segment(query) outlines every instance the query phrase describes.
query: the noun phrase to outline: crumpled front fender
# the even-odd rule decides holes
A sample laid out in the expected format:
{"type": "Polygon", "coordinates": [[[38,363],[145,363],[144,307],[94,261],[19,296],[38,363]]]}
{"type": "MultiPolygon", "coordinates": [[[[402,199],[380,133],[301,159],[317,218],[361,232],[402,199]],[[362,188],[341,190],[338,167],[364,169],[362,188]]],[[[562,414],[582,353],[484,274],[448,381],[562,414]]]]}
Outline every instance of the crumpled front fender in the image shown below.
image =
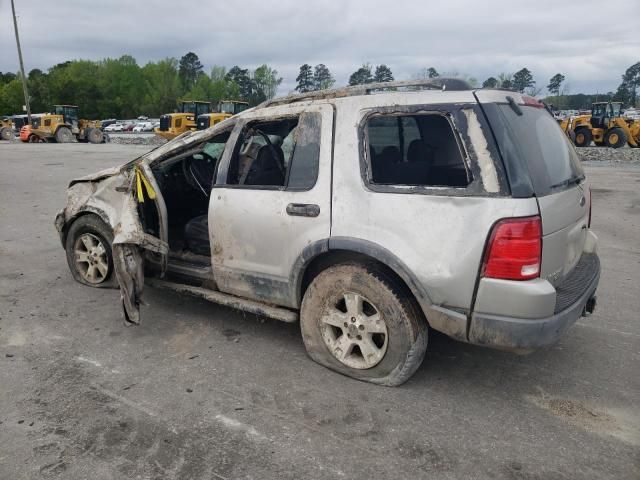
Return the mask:
{"type": "Polygon", "coordinates": [[[64,246],[66,231],[75,218],[86,213],[92,213],[97,215],[112,228],[114,235],[112,246],[112,256],[115,275],[119,283],[124,316],[126,324],[139,324],[140,320],[139,308],[142,303],[142,294],[144,283],[144,249],[166,256],[168,249],[167,243],[145,232],[138,215],[137,200],[134,194],[135,168],[127,169],[113,169],[101,172],[95,175],[72,181],[67,192],[68,198],[66,207],[56,215],[55,224],[64,246]]]}

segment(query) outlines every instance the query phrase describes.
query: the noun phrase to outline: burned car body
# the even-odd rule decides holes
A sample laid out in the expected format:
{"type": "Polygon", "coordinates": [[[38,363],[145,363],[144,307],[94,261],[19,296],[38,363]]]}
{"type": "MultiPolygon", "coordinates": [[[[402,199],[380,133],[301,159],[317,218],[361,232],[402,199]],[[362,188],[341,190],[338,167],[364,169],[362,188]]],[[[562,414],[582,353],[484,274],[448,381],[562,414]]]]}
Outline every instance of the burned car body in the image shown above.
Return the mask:
{"type": "Polygon", "coordinates": [[[126,322],[137,323],[144,281],[288,322],[300,320],[304,343],[312,359],[345,375],[384,385],[400,385],[418,368],[426,351],[429,326],[461,341],[524,352],[553,342],[587,309],[592,311],[599,277],[597,239],[590,229],[590,193],[576,155],[551,116],[536,102],[513,92],[473,90],[457,81],[440,80],[371,85],[297,95],[269,101],[201,132],[189,132],[123,166],[71,182],[67,206],[55,218],[74,278],[91,286],[119,283],[126,322]]]}

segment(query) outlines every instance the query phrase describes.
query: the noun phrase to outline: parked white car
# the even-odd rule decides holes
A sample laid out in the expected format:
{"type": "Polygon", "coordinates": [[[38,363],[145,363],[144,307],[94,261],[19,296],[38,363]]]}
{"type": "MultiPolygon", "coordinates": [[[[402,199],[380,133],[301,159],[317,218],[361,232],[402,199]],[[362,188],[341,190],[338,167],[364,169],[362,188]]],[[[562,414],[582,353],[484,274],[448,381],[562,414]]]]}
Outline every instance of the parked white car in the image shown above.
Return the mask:
{"type": "Polygon", "coordinates": [[[140,122],[133,128],[133,132],[144,132],[151,131],[153,128],[153,124],[150,122],[140,122]]]}
{"type": "Polygon", "coordinates": [[[124,126],[122,124],[118,123],[114,123],[114,124],[109,125],[103,130],[106,132],[119,132],[123,131],[124,126]]]}

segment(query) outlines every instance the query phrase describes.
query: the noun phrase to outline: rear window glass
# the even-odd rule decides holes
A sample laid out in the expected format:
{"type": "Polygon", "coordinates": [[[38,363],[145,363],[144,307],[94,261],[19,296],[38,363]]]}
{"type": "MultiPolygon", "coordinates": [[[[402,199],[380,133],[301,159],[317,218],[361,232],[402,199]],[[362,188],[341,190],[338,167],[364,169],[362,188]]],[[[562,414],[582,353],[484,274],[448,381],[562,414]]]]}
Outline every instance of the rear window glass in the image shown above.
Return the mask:
{"type": "Polygon", "coordinates": [[[511,165],[511,170],[524,168],[528,171],[535,194],[544,195],[566,187],[569,180],[584,176],[578,155],[566,136],[559,127],[556,121],[545,109],[519,105],[522,116],[507,104],[500,104],[495,108],[487,108],[486,110],[502,155],[506,163],[511,165]]]}
{"type": "Polygon", "coordinates": [[[470,174],[467,169],[450,123],[445,116],[438,114],[422,114],[418,115],[374,115],[367,120],[367,133],[370,168],[370,182],[377,185],[445,186],[446,187],[466,187],[470,181],[470,174]]]}

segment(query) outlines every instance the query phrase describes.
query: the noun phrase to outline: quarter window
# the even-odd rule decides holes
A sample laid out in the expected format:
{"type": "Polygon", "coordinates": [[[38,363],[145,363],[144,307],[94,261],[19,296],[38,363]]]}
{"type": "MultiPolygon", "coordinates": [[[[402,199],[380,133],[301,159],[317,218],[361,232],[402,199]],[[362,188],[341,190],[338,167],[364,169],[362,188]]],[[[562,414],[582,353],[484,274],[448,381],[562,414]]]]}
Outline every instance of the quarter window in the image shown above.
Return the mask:
{"type": "Polygon", "coordinates": [[[375,115],[369,118],[366,126],[370,167],[370,182],[379,185],[442,186],[451,187],[466,187],[470,182],[470,177],[453,130],[447,118],[440,114],[417,114],[415,115],[375,115]]]}

